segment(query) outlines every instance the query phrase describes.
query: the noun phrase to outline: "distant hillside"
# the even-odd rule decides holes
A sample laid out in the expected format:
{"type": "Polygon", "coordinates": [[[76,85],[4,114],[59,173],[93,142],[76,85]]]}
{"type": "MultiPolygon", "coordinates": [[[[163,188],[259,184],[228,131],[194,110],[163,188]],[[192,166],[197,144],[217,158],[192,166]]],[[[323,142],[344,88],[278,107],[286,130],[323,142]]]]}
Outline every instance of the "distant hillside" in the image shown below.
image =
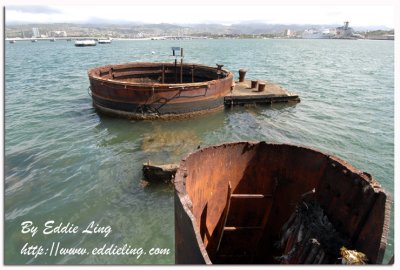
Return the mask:
{"type": "MultiPolygon", "coordinates": [[[[214,24],[189,24],[181,25],[164,23],[160,24],[127,23],[117,24],[112,24],[99,20],[97,23],[83,24],[57,23],[59,24],[12,24],[5,27],[6,36],[10,38],[23,36],[28,37],[32,36],[32,27],[39,28],[40,34],[45,35],[52,31],[66,31],[68,35],[72,37],[87,36],[103,36],[127,38],[177,35],[262,35],[260,34],[275,35],[281,33],[287,29],[300,32],[312,28],[319,29],[339,27],[341,25],[306,25],[294,24],[290,25],[278,24],[250,23],[243,23],[230,25],[214,24]]],[[[356,31],[375,31],[379,30],[386,31],[391,30],[384,26],[369,26],[365,27],[352,27],[356,31]]]]}

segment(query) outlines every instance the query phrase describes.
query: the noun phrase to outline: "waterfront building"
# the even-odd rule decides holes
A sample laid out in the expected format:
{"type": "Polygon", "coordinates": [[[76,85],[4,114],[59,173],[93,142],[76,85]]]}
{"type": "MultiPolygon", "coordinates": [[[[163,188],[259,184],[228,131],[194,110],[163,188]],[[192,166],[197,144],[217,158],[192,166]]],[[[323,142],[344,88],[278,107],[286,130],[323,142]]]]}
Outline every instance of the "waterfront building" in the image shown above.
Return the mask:
{"type": "Polygon", "coordinates": [[[40,37],[40,33],[38,28],[32,28],[32,33],[33,33],[32,37],[40,37]]]}

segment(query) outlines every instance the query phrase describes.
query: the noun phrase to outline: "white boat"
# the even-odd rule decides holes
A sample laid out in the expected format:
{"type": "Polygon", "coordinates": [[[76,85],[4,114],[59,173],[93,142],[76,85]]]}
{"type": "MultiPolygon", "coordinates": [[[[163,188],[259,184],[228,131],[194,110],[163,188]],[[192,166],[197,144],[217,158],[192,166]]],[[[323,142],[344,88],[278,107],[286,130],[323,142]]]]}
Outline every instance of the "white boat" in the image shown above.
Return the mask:
{"type": "Polygon", "coordinates": [[[328,39],[334,36],[330,33],[329,29],[325,29],[321,31],[312,29],[307,29],[309,30],[305,30],[302,34],[302,38],[305,39],[328,39]]]}
{"type": "Polygon", "coordinates": [[[97,44],[95,40],[76,40],[75,42],[75,46],[81,47],[82,45],[82,47],[85,46],[96,46],[96,44],[97,44]]]}
{"type": "Polygon", "coordinates": [[[98,42],[100,44],[110,44],[111,43],[111,39],[99,39],[98,42]]]}
{"type": "Polygon", "coordinates": [[[9,43],[16,43],[16,40],[10,40],[9,43]]]}

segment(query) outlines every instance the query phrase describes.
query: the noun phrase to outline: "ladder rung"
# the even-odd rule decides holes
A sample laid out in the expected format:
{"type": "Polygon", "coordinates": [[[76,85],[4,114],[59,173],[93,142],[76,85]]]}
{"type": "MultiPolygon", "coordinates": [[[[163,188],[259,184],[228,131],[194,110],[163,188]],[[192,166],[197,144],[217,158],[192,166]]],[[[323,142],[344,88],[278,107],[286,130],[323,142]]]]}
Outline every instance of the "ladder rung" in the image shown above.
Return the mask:
{"type": "Polygon", "coordinates": [[[230,231],[245,230],[261,230],[264,228],[260,226],[254,226],[252,227],[224,227],[224,231],[230,231]]]}
{"type": "Polygon", "coordinates": [[[261,194],[232,194],[231,197],[233,198],[246,199],[250,198],[259,199],[268,198],[272,198],[272,195],[270,194],[265,194],[267,195],[261,194]]]}
{"type": "Polygon", "coordinates": [[[236,257],[234,258],[241,257],[248,257],[251,255],[249,254],[219,254],[216,256],[223,258],[227,258],[236,257]]]}

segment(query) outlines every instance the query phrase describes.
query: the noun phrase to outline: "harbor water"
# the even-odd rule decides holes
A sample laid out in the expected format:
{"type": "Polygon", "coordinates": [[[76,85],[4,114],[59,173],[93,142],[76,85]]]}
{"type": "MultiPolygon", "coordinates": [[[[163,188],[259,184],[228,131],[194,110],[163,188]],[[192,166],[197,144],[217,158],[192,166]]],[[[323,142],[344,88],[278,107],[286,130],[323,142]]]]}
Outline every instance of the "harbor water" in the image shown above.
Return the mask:
{"type": "MultiPolygon", "coordinates": [[[[150,40],[114,41],[110,44],[87,47],[75,47],[73,42],[61,41],[18,42],[5,45],[5,201],[4,208],[5,250],[5,264],[174,264],[174,211],[172,186],[164,185],[146,186],[142,181],[142,164],[148,161],[155,163],[175,163],[199,147],[235,141],[262,141],[305,145],[338,156],[377,179],[394,200],[394,41],[348,40],[286,40],[282,39],[246,40],[227,39],[223,40],[150,40]],[[196,118],[177,121],[132,121],[101,116],[93,108],[91,98],[88,94],[87,70],[96,66],[134,61],[173,61],[170,50],[171,46],[182,46],[185,51],[184,62],[210,65],[221,64],[236,74],[240,68],[248,68],[247,79],[266,79],[300,95],[301,100],[299,104],[249,107],[235,107],[196,118]],[[130,255],[111,253],[118,248],[129,250],[130,255]],[[79,249],[86,249],[82,254],[72,254],[79,249]],[[34,233],[34,225],[39,230],[34,233]]],[[[384,264],[394,253],[394,205],[384,264]]]]}

